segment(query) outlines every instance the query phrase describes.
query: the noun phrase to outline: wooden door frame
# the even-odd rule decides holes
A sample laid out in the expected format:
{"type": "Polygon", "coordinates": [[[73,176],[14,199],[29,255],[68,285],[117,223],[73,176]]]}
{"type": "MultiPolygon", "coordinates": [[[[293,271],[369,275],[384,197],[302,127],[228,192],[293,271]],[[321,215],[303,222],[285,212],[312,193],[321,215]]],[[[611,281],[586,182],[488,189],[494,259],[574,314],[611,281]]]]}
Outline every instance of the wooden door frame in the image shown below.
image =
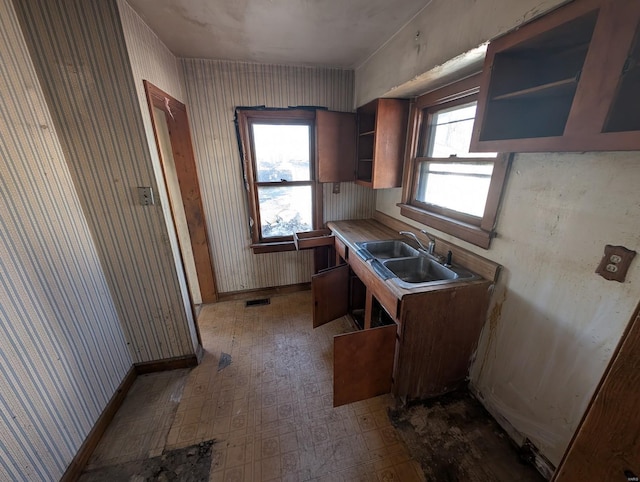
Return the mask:
{"type": "MultiPolygon", "coordinates": [[[[161,162],[164,181],[167,186],[167,175],[160,147],[156,122],[153,112],[154,108],[160,108],[165,114],[169,130],[172,151],[191,242],[195,265],[203,303],[209,303],[218,301],[218,293],[213,262],[199,184],[188,119],[185,105],[180,102],[148,81],[143,80],[154,133],[156,144],[161,162]],[[171,124],[170,120],[178,121],[171,124]]],[[[176,227],[176,220],[171,208],[171,216],[176,227]]],[[[184,258],[180,248],[180,255],[184,266],[184,258]]]]}

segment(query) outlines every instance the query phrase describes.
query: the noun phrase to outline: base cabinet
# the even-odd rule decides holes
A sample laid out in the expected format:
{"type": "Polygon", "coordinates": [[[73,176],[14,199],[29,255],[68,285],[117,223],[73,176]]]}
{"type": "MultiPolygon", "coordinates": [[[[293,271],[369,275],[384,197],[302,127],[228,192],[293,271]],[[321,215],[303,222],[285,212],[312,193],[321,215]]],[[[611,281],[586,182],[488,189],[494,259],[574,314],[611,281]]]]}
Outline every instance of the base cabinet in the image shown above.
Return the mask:
{"type": "Polygon", "coordinates": [[[362,297],[353,291],[366,289],[363,321],[360,329],[334,337],[334,407],[391,392],[404,402],[432,397],[455,389],[466,382],[470,361],[486,318],[492,282],[486,281],[444,285],[439,289],[427,292],[410,294],[399,299],[385,287],[384,283],[367,270],[363,261],[356,257],[345,264],[324,270],[312,277],[313,315],[314,329],[360,308],[362,297]],[[358,307],[352,306],[353,300],[357,300],[358,307]]]}

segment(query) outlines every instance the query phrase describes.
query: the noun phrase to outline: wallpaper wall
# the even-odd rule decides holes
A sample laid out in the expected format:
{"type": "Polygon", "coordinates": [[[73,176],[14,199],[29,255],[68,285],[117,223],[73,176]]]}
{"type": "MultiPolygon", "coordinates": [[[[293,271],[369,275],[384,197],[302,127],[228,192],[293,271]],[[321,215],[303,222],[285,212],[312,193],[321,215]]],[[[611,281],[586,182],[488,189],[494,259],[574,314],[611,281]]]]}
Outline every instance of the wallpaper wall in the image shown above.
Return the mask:
{"type": "MultiPolygon", "coordinates": [[[[353,72],[347,70],[256,64],[237,62],[181,59],[198,171],[219,289],[221,293],[308,282],[312,272],[312,255],[310,251],[276,253],[254,255],[250,247],[247,204],[233,118],[235,106],[253,106],[282,107],[308,105],[327,107],[332,110],[353,111],[353,72]]],[[[349,183],[341,183],[341,194],[331,194],[331,184],[324,185],[324,221],[352,218],[365,218],[373,215],[375,196],[374,191],[349,183]]]]}
{"type": "Polygon", "coordinates": [[[156,177],[144,129],[116,1],[80,2],[69,0],[15,0],[16,9],[48,104],[86,217],[134,360],[140,362],[194,354],[194,339],[179,281],[162,205],[142,206],[137,199],[137,186],[150,186],[157,192],[156,177]]]}
{"type": "Polygon", "coordinates": [[[9,0],[0,0],[0,432],[0,481],[51,481],[59,479],[132,363],[111,295],[60,144],[12,5],[9,0]]]}

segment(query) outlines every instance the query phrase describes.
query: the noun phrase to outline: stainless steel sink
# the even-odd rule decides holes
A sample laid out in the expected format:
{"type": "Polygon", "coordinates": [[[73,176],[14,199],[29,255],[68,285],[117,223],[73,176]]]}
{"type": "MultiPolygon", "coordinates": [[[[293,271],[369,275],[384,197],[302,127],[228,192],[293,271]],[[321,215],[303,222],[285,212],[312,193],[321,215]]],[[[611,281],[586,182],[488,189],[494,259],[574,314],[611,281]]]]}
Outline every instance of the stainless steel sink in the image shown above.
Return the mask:
{"type": "Polygon", "coordinates": [[[411,289],[453,282],[465,281],[469,281],[480,278],[479,276],[463,268],[456,266],[444,266],[436,260],[427,255],[419,255],[421,256],[398,259],[390,259],[381,261],[382,266],[390,273],[392,274],[391,278],[398,285],[406,289],[411,289]]]}
{"type": "Polygon", "coordinates": [[[419,255],[418,250],[402,240],[383,240],[379,241],[373,241],[357,243],[358,248],[361,250],[362,257],[366,259],[373,259],[371,258],[385,259],[415,257],[419,255]]]}
{"type": "Polygon", "coordinates": [[[401,280],[410,283],[421,283],[445,280],[454,280],[460,277],[457,273],[424,255],[419,257],[415,257],[400,259],[394,259],[383,262],[383,265],[401,280]]]}

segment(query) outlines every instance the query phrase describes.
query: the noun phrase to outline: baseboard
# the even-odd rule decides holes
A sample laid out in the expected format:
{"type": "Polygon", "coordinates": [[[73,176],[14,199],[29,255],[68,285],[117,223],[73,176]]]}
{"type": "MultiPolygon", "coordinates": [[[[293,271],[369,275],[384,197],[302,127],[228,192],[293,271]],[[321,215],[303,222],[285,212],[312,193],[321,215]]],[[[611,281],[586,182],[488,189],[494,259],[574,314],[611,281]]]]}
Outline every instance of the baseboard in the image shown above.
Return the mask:
{"type": "Polygon", "coordinates": [[[135,371],[138,375],[156,372],[195,367],[199,364],[198,357],[196,354],[189,355],[139,363],[134,364],[135,371]]]}
{"type": "Polygon", "coordinates": [[[219,293],[218,301],[249,300],[247,299],[258,298],[293,293],[301,291],[306,291],[311,289],[311,283],[302,283],[290,285],[258,289],[239,291],[233,292],[219,293]]]}
{"type": "Polygon", "coordinates": [[[129,370],[104,409],[60,480],[63,482],[69,482],[76,481],[79,477],[107,428],[118,410],[121,406],[128,392],[137,376],[137,370],[132,366],[129,370]]]}

